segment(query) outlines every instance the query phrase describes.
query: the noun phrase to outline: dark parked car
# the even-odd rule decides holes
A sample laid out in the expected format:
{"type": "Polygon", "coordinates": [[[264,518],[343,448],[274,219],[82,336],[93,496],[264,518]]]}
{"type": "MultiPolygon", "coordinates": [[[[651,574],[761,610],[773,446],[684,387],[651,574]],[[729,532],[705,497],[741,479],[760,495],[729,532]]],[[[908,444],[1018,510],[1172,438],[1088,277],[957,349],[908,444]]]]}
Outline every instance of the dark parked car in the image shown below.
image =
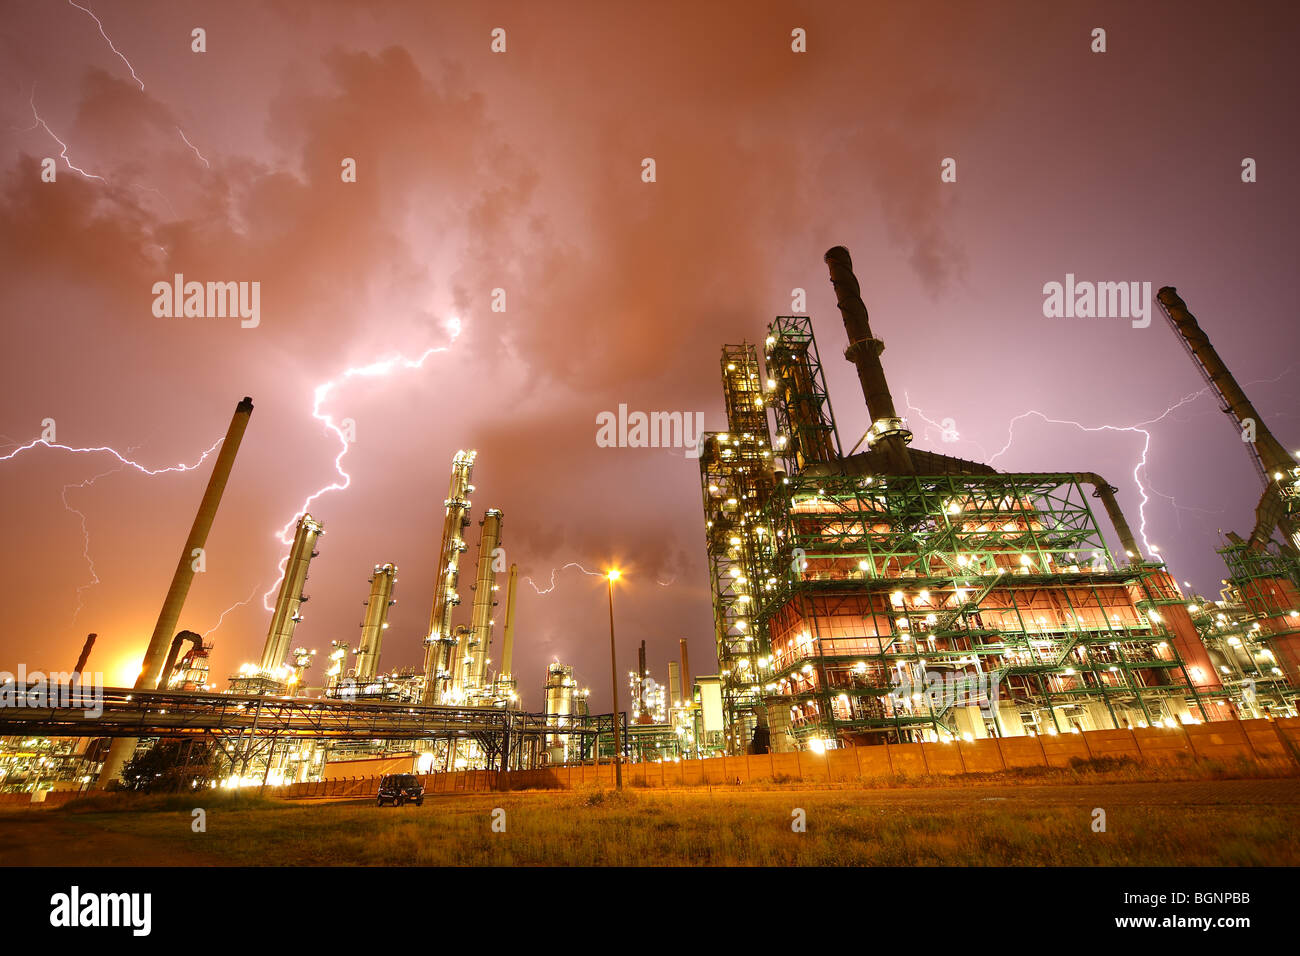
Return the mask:
{"type": "Polygon", "coordinates": [[[419,807],[423,802],[424,789],[417,776],[410,774],[389,774],[382,777],[379,786],[377,797],[377,805],[382,806],[387,802],[400,806],[409,801],[413,802],[419,807]]]}

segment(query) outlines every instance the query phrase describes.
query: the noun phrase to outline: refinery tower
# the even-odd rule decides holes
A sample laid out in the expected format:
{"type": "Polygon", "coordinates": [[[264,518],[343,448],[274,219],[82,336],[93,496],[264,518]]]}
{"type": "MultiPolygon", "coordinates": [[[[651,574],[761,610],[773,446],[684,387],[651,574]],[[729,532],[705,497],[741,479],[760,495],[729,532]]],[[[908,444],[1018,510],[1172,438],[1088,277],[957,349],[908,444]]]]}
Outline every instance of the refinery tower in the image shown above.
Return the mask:
{"type": "MultiPolygon", "coordinates": [[[[938,741],[1187,723],[1229,718],[1253,706],[1221,681],[1225,664],[1207,648],[1192,614],[1204,610],[1184,596],[1157,556],[1142,554],[1108,481],[1088,472],[1002,473],[987,465],[910,447],[912,435],[895,408],[881,359],[884,342],[873,333],[848,251],[836,246],[824,256],[850,343],[844,356],[855,365],[872,423],[858,450],[842,451],[810,318],[779,316],[768,327],[763,354],[751,343],[723,346],[720,364],[728,431],[705,434],[700,463],[727,750],[734,753],[922,740],[938,741]],[[1108,547],[1103,520],[1120,549],[1108,547]]],[[[1281,710],[1295,706],[1292,675],[1272,703],[1281,710]]]]}

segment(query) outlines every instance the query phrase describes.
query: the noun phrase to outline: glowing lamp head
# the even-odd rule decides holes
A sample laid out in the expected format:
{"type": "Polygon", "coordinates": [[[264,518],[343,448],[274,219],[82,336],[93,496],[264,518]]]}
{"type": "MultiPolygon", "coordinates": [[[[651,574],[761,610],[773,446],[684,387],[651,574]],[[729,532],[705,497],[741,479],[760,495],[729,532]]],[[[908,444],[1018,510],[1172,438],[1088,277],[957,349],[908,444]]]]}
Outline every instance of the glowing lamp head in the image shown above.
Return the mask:
{"type": "Polygon", "coordinates": [[[610,569],[607,574],[607,579],[612,582],[618,580],[621,576],[621,572],[616,569],[610,569]]]}

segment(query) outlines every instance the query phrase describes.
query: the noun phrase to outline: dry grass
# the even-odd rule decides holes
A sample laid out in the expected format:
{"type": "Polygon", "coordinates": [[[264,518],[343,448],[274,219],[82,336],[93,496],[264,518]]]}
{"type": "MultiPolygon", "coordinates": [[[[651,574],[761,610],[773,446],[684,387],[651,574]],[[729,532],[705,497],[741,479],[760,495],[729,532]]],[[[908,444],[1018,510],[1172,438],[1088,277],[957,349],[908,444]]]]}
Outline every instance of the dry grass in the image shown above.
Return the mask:
{"type": "Polygon", "coordinates": [[[166,840],[174,846],[241,864],[300,865],[761,865],[1300,865],[1300,848],[1291,837],[1300,825],[1300,783],[1294,780],[1205,783],[1087,784],[892,791],[797,790],[587,791],[431,796],[423,808],[382,808],[356,803],[209,808],[207,834],[191,834],[189,812],[115,813],[85,819],[107,829],[144,840],[166,840]],[[1107,809],[1107,833],[1092,832],[1092,807],[1107,809]],[[792,809],[806,811],[807,832],[791,832],[792,809]],[[505,809],[507,832],[492,832],[493,809],[505,809]]]}

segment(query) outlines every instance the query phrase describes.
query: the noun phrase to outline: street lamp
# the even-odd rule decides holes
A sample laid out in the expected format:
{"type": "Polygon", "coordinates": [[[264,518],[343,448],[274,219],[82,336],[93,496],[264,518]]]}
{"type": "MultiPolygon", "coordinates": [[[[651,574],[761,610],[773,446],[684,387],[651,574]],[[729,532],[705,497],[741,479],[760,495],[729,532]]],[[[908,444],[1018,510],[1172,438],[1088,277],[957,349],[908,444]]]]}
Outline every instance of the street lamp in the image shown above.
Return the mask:
{"type": "Polygon", "coordinates": [[[616,781],[616,789],[622,791],[621,769],[621,740],[619,715],[618,674],[616,659],[612,588],[613,582],[619,579],[621,573],[616,569],[612,569],[606,574],[609,600],[611,661],[613,700],[614,746],[614,761],[616,781]]]}

